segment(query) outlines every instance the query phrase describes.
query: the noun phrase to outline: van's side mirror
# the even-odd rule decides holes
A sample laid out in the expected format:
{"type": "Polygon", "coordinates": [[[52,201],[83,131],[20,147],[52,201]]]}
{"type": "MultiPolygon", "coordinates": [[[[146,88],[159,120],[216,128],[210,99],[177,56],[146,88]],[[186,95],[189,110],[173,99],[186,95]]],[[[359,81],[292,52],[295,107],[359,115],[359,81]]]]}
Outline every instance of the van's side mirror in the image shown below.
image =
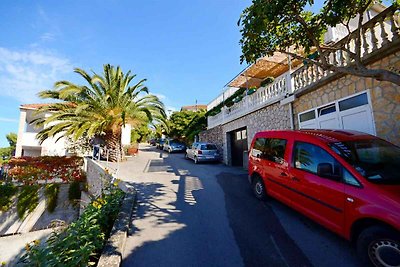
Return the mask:
{"type": "Polygon", "coordinates": [[[333,168],[332,164],[328,163],[319,163],[317,167],[317,175],[321,177],[332,178],[334,176],[333,172],[333,168]]]}

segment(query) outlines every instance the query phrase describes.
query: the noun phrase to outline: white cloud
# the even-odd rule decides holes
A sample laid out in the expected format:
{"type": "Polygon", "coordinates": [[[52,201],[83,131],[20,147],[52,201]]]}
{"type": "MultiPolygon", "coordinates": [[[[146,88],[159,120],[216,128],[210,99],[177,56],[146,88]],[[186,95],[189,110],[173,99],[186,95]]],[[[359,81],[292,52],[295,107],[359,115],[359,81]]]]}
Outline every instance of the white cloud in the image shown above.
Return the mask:
{"type": "Polygon", "coordinates": [[[150,93],[156,96],[161,100],[164,100],[168,98],[164,95],[159,93],[150,93]]]}
{"type": "Polygon", "coordinates": [[[18,120],[13,118],[6,118],[0,117],[0,122],[14,122],[12,123],[18,122],[18,120]]]}
{"type": "Polygon", "coordinates": [[[51,89],[55,81],[60,80],[62,75],[71,72],[73,68],[72,65],[68,59],[57,56],[51,53],[32,50],[33,51],[13,51],[6,48],[0,47],[0,95],[13,97],[24,103],[30,103],[39,101],[37,93],[45,89],[51,89]]]}

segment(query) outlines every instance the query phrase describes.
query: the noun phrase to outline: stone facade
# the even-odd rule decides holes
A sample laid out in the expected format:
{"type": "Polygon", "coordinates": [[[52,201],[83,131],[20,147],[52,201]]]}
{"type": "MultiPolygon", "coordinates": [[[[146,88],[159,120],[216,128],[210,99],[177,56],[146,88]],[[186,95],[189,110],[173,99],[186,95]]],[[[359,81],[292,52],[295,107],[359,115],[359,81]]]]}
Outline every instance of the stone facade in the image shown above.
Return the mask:
{"type": "Polygon", "coordinates": [[[224,145],[223,140],[222,126],[220,125],[213,128],[203,131],[199,134],[199,141],[202,142],[208,142],[216,144],[221,150],[220,152],[223,152],[222,149],[224,145]]]}
{"type": "Polygon", "coordinates": [[[223,160],[225,164],[231,165],[231,160],[230,155],[231,147],[230,132],[242,128],[247,128],[247,137],[248,149],[255,134],[259,131],[277,129],[290,129],[289,105],[281,106],[278,102],[244,116],[221,126],[218,126],[205,131],[200,134],[200,141],[214,142],[223,147],[223,160]]]}
{"type": "MultiPolygon", "coordinates": [[[[370,94],[376,132],[377,136],[390,141],[395,144],[400,145],[400,87],[389,82],[383,82],[373,79],[347,75],[339,79],[333,81],[315,90],[300,96],[294,101],[293,106],[294,119],[295,129],[299,129],[298,114],[302,112],[337,100],[363,91],[370,90],[370,94]]],[[[377,61],[369,67],[376,68],[391,69],[400,72],[400,52],[396,53],[377,61]]]]}

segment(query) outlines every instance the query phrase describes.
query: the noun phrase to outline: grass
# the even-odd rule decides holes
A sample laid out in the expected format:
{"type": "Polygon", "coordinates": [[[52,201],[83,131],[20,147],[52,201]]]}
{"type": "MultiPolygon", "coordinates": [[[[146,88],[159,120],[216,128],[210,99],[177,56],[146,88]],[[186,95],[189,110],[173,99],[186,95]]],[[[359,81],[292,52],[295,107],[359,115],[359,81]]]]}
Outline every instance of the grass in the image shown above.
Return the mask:
{"type": "Polygon", "coordinates": [[[50,213],[54,212],[55,208],[56,208],[58,195],[59,191],[60,185],[55,183],[46,184],[44,193],[46,198],[46,205],[47,209],[50,213]]]}
{"type": "Polygon", "coordinates": [[[2,212],[8,211],[12,204],[12,197],[17,193],[18,189],[18,188],[13,185],[9,183],[4,183],[6,184],[0,184],[0,211],[4,211],[2,212]]]}
{"type": "Polygon", "coordinates": [[[68,194],[69,199],[70,201],[73,205],[77,205],[81,197],[80,182],[76,181],[70,183],[68,194]]]}
{"type": "Polygon", "coordinates": [[[20,219],[23,219],[26,213],[27,212],[31,212],[37,207],[39,199],[38,192],[38,191],[40,187],[39,185],[25,185],[24,187],[23,185],[18,196],[17,211],[18,215],[20,219]]]}

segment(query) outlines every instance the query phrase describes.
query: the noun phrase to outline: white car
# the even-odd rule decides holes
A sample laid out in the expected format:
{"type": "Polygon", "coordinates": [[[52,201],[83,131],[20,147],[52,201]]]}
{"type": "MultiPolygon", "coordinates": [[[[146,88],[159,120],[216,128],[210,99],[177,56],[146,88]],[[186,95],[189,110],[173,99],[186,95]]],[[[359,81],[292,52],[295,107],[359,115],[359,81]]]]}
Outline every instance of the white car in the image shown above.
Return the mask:
{"type": "Polygon", "coordinates": [[[212,143],[200,142],[194,142],[191,147],[186,149],[186,151],[185,158],[194,160],[195,165],[196,164],[200,162],[211,161],[212,161],[216,162],[221,160],[221,156],[216,145],[212,143]]]}

